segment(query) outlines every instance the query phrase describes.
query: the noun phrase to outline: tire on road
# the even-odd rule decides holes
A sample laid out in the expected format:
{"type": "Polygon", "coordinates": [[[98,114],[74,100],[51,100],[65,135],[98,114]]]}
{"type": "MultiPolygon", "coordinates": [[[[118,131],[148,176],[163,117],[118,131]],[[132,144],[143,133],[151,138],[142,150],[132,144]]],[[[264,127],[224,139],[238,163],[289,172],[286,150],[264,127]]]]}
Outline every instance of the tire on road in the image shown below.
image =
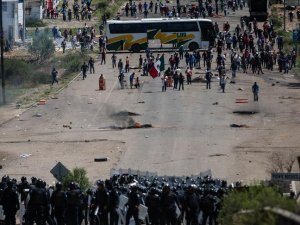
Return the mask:
{"type": "Polygon", "coordinates": [[[135,53],[139,53],[141,50],[141,46],[140,45],[136,43],[137,44],[133,44],[131,47],[131,51],[135,53]]]}
{"type": "Polygon", "coordinates": [[[199,45],[195,42],[191,42],[188,47],[190,51],[194,51],[198,49],[199,49],[199,45]]]}

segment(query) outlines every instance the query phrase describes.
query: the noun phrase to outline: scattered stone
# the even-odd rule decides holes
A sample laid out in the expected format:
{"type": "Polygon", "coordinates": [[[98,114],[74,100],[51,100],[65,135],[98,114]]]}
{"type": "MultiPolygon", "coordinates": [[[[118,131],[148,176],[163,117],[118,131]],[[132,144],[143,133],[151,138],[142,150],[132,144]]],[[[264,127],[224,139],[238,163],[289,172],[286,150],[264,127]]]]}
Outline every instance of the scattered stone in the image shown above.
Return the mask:
{"type": "Polygon", "coordinates": [[[218,105],[218,102],[215,102],[211,105],[218,105]]]}
{"type": "Polygon", "coordinates": [[[239,91],[244,91],[246,90],[242,88],[238,88],[239,91]]]}
{"type": "Polygon", "coordinates": [[[238,125],[240,124],[231,124],[230,127],[235,128],[250,128],[250,126],[244,124],[238,125]]]}
{"type": "Polygon", "coordinates": [[[65,125],[64,123],[63,128],[67,128],[72,129],[72,127],[70,125],[66,124],[65,125]]]}
{"type": "Polygon", "coordinates": [[[223,156],[227,156],[227,154],[211,154],[213,155],[209,155],[209,157],[216,157],[223,156]]]}
{"type": "Polygon", "coordinates": [[[137,103],[143,104],[146,102],[144,101],[140,101],[137,103]]]}
{"type": "Polygon", "coordinates": [[[32,116],[35,117],[41,117],[43,116],[39,113],[36,113],[32,116]]]}
{"type": "Polygon", "coordinates": [[[272,83],[272,86],[275,86],[275,83],[272,83]]]}

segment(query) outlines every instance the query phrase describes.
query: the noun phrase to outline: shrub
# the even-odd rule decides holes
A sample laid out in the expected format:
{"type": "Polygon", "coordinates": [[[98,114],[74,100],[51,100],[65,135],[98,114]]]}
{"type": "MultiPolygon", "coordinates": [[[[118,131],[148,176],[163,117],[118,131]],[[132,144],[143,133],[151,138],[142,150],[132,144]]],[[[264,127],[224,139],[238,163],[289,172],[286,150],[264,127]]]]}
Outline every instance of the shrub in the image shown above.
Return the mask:
{"type": "Polygon", "coordinates": [[[85,190],[91,186],[91,184],[87,176],[86,175],[86,171],[84,168],[80,168],[76,167],[68,174],[62,178],[61,182],[62,182],[65,189],[67,189],[69,185],[70,182],[74,182],[78,183],[78,184],[82,190],[85,190]]]}
{"type": "Polygon", "coordinates": [[[4,70],[6,78],[9,82],[10,83],[15,86],[19,86],[24,83],[27,82],[29,82],[29,78],[33,72],[32,66],[24,61],[19,59],[6,59],[4,62],[4,70]]]}
{"type": "Polygon", "coordinates": [[[223,225],[230,225],[234,224],[245,225],[262,224],[275,225],[277,219],[276,215],[262,210],[265,206],[273,207],[277,207],[291,211],[295,211],[297,207],[295,201],[282,197],[280,193],[275,189],[270,187],[258,186],[252,186],[248,190],[240,191],[232,191],[226,196],[224,198],[220,213],[218,219],[219,223],[223,225]],[[250,213],[242,213],[241,214],[242,210],[250,210],[250,213]]]}
{"type": "Polygon", "coordinates": [[[102,0],[98,2],[97,5],[97,9],[104,10],[108,7],[109,3],[107,0],[102,0]]]}
{"type": "Polygon", "coordinates": [[[88,58],[87,57],[84,53],[76,52],[77,53],[72,53],[65,56],[62,60],[62,64],[64,68],[65,68],[67,73],[70,73],[79,72],[84,61],[87,61],[88,58]]]}
{"type": "Polygon", "coordinates": [[[43,27],[47,25],[40,19],[33,18],[30,18],[26,19],[26,27],[43,27]]]}
{"type": "Polygon", "coordinates": [[[45,29],[44,31],[40,31],[38,34],[33,36],[33,40],[32,44],[29,45],[29,49],[28,50],[31,55],[36,62],[41,63],[48,59],[52,56],[55,51],[55,47],[51,38],[50,32],[49,29],[45,29]]]}
{"type": "Polygon", "coordinates": [[[34,86],[40,84],[46,84],[51,82],[51,78],[50,74],[43,72],[39,71],[35,71],[38,69],[36,65],[28,63],[26,61],[19,59],[5,59],[4,64],[5,74],[6,78],[9,83],[10,84],[14,86],[34,86]]]}

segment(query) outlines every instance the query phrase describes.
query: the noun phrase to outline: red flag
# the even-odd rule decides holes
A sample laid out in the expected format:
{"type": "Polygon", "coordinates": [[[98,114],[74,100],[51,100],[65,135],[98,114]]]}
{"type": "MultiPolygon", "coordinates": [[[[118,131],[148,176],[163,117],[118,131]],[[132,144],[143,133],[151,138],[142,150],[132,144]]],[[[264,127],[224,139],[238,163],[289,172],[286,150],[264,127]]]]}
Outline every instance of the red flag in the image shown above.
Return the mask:
{"type": "Polygon", "coordinates": [[[151,78],[155,78],[158,77],[159,73],[157,69],[156,70],[155,66],[152,66],[149,71],[149,74],[153,77],[151,78]]]}
{"type": "Polygon", "coordinates": [[[150,69],[149,71],[150,75],[154,78],[158,77],[160,73],[160,64],[161,64],[160,60],[157,60],[154,64],[150,69]]]}

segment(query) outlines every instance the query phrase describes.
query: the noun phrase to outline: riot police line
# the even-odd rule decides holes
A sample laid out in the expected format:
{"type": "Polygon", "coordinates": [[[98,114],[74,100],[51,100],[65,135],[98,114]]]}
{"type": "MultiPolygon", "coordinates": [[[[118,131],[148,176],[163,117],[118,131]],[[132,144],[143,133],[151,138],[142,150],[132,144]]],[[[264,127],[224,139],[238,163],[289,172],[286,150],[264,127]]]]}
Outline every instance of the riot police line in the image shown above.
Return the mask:
{"type": "Polygon", "coordinates": [[[136,225],[142,223],[156,225],[176,225],[180,224],[193,225],[217,224],[216,219],[221,206],[222,198],[229,189],[225,180],[213,179],[209,176],[201,177],[152,177],[124,174],[122,175],[114,175],[108,180],[98,180],[93,188],[86,190],[81,190],[78,184],[71,182],[65,191],[61,182],[57,182],[54,187],[49,186],[42,180],[32,177],[30,182],[23,176],[20,183],[4,175],[0,184],[0,201],[5,217],[5,224],[13,225],[16,224],[16,215],[18,211],[20,223],[31,225],[35,224],[40,225],[48,224],[51,225],[77,225],[81,224],[104,225],[117,225],[121,224],[128,225],[134,221],[136,225]]]}

